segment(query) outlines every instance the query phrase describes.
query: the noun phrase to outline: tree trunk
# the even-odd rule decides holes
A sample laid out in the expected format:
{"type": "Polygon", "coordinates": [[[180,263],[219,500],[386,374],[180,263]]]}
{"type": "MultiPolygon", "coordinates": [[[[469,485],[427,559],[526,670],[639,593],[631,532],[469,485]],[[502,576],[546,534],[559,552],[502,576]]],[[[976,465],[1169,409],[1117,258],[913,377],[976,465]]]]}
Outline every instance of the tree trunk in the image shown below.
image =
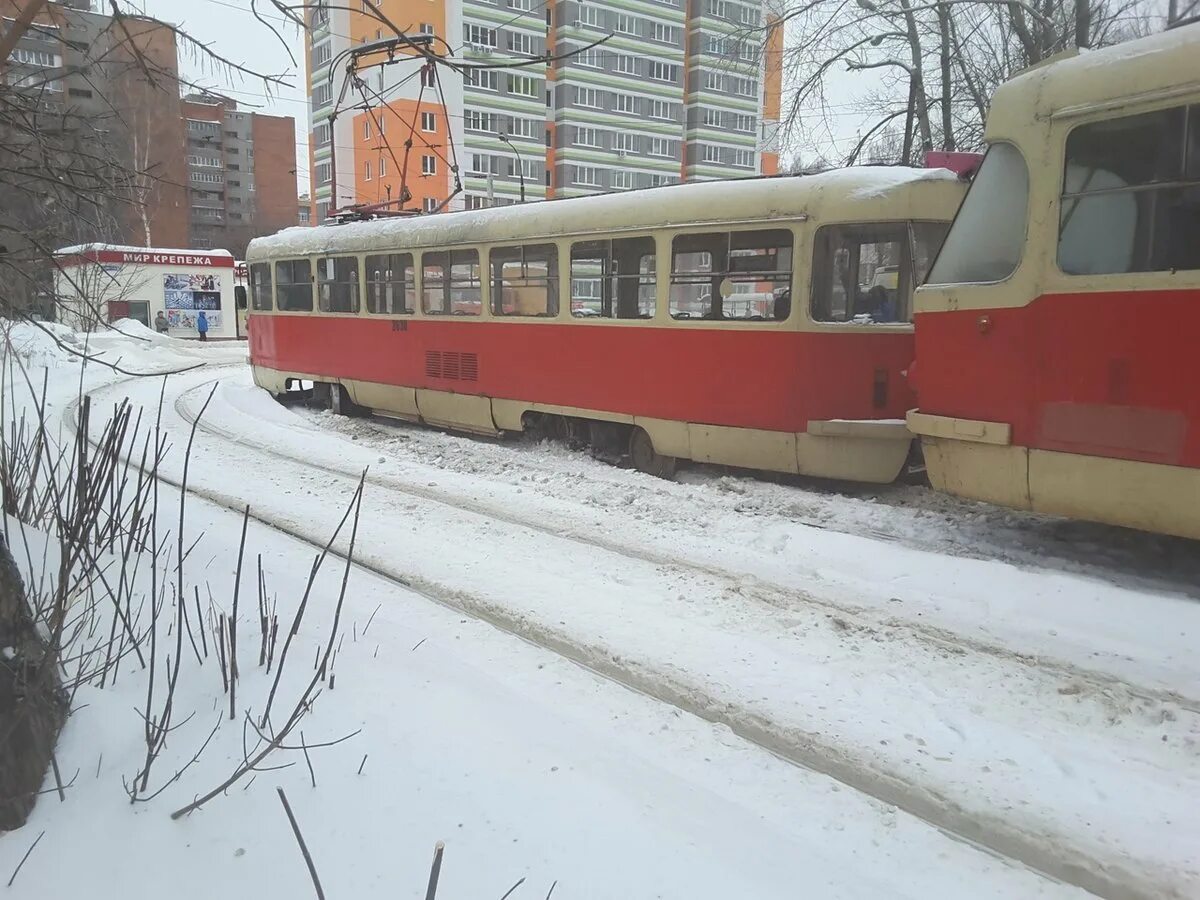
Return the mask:
{"type": "Polygon", "coordinates": [[[45,647],[30,614],[19,572],[4,540],[0,536],[0,833],[22,827],[32,810],[49,766],[58,735],[66,718],[67,704],[62,692],[57,668],[45,653],[45,647]]]}
{"type": "Polygon", "coordinates": [[[941,56],[940,60],[942,139],[943,150],[953,151],[957,148],[953,130],[952,101],[951,37],[950,22],[950,4],[946,2],[939,2],[937,8],[941,56]]]}
{"type": "Polygon", "coordinates": [[[929,119],[928,104],[922,71],[923,56],[917,24],[909,0],[901,0],[901,5],[904,13],[911,56],[910,83],[912,87],[910,98],[913,102],[913,110],[921,136],[922,150],[932,150],[932,131],[929,119]]]}
{"type": "Polygon", "coordinates": [[[1079,48],[1085,48],[1090,47],[1091,22],[1092,17],[1091,0],[1076,0],[1075,17],[1075,46],[1079,48]]]}

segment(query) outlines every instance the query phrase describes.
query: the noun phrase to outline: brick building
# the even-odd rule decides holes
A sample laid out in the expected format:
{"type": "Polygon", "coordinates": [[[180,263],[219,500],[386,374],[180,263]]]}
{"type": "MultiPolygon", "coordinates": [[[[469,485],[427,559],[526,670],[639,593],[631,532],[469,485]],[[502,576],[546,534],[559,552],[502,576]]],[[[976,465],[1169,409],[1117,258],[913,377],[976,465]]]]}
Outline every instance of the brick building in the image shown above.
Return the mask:
{"type": "MultiPolygon", "coordinates": [[[[234,102],[204,95],[181,98],[176,39],[171,29],[131,14],[115,29],[110,16],[90,11],[90,0],[58,0],[48,3],[16,45],[4,76],[8,83],[37,93],[41,105],[56,116],[56,127],[77,129],[85,152],[106,158],[133,176],[109,189],[112,201],[106,215],[78,217],[94,233],[71,235],[72,241],[227,250],[241,256],[250,238],[298,224],[295,119],[242,112],[234,102]]],[[[0,30],[16,18],[25,0],[0,0],[0,30]]]]}
{"type": "Polygon", "coordinates": [[[190,94],[182,100],[182,114],[185,121],[187,148],[186,155],[190,200],[188,246],[197,249],[228,249],[238,258],[244,258],[246,246],[253,237],[298,224],[294,119],[240,111],[234,101],[208,95],[190,94]]]}

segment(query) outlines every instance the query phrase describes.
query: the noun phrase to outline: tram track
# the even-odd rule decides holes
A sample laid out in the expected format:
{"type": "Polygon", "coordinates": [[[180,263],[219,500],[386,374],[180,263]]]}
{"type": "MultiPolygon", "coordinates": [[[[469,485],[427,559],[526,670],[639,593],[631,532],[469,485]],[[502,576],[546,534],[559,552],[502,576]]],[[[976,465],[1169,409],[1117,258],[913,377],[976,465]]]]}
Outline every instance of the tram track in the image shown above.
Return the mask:
{"type": "MultiPolygon", "coordinates": [[[[800,768],[830,777],[850,789],[909,814],[954,840],[962,841],[994,857],[1031,870],[1052,881],[1082,889],[1106,900],[1146,900],[1186,896],[1169,884],[1149,884],[1126,866],[1097,858],[1052,832],[1037,832],[1019,826],[1003,816],[966,808],[939,792],[874,766],[869,766],[821,734],[781,725],[767,716],[736,706],[684,679],[615,655],[607,648],[577,638],[518,613],[485,596],[355,556],[352,566],[451,611],[470,617],[560,657],[604,679],[730,731],[740,739],[800,768]]],[[[318,550],[325,546],[316,526],[305,527],[280,516],[260,513],[251,508],[248,513],[253,520],[318,550]]],[[[247,512],[243,499],[190,482],[186,492],[241,516],[247,512]]],[[[208,434],[290,462],[302,462],[288,455],[229,436],[201,421],[197,426],[208,434]]],[[[175,409],[187,423],[196,423],[183,399],[211,384],[212,380],[182,393],[175,401],[175,409]]],[[[67,428],[78,432],[78,403],[71,403],[64,412],[67,428]]],[[[681,565],[677,560],[663,562],[642,553],[622,553],[630,558],[666,565],[681,565]]],[[[356,481],[361,472],[335,472],[347,486],[356,481]]],[[[441,497],[412,494],[420,498],[470,511],[441,497]]],[[[182,482],[170,474],[159,472],[163,481],[183,490],[182,482]]],[[[568,539],[600,548],[599,543],[571,535],[568,539]]],[[[345,561],[348,555],[335,545],[329,552],[345,561]]],[[[530,527],[512,518],[503,518],[504,523],[530,527]]],[[[537,530],[556,537],[563,537],[544,527],[537,530]]],[[[378,487],[388,486],[369,476],[368,481],[378,487]]],[[[718,569],[702,568],[708,575],[722,572],[718,569]]]]}
{"type": "MultiPolygon", "coordinates": [[[[751,573],[734,571],[635,546],[615,538],[552,527],[541,520],[478,501],[469,500],[391,476],[368,472],[367,483],[374,487],[509,525],[534,531],[553,538],[604,551],[634,561],[702,575],[718,580],[727,589],[736,588],[739,595],[773,610],[793,608],[797,603],[843,619],[850,616],[871,633],[911,638],[941,653],[971,652],[1036,671],[1044,675],[1103,694],[1117,691],[1142,702],[1173,705],[1200,716],[1200,700],[1175,691],[1135,684],[1114,674],[1031,653],[1022,653],[1002,645],[963,635],[930,623],[879,615],[867,605],[849,603],[781,585],[751,573]]],[[[234,432],[201,419],[197,426],[201,431],[246,448],[326,475],[331,468],[327,463],[318,466],[296,454],[248,440],[234,432]]],[[[212,385],[215,379],[194,386],[174,399],[175,412],[190,425],[197,421],[190,399],[212,385]]],[[[350,465],[335,469],[342,476],[356,479],[361,473],[350,465]]]]}

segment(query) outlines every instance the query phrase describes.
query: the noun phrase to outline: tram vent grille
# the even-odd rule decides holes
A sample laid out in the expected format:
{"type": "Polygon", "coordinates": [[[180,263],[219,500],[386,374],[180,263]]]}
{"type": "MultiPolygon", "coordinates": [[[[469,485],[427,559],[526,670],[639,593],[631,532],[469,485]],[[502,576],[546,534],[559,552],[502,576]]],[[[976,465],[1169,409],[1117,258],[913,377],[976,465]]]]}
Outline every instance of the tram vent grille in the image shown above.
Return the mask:
{"type": "Polygon", "coordinates": [[[425,370],[426,376],[433,379],[470,381],[475,382],[478,378],[478,361],[477,354],[454,351],[442,351],[430,350],[426,352],[425,370]]]}

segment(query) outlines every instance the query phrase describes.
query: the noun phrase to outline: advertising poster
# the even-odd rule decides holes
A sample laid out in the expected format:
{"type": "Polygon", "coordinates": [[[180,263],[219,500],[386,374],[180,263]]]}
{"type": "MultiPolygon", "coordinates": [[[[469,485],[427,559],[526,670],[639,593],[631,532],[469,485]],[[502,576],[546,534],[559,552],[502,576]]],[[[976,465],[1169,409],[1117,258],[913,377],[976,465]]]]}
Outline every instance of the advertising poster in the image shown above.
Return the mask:
{"type": "Polygon", "coordinates": [[[196,331],[196,315],[204,310],[210,330],[218,330],[221,326],[221,274],[169,274],[164,276],[164,300],[169,327],[196,331]]]}

